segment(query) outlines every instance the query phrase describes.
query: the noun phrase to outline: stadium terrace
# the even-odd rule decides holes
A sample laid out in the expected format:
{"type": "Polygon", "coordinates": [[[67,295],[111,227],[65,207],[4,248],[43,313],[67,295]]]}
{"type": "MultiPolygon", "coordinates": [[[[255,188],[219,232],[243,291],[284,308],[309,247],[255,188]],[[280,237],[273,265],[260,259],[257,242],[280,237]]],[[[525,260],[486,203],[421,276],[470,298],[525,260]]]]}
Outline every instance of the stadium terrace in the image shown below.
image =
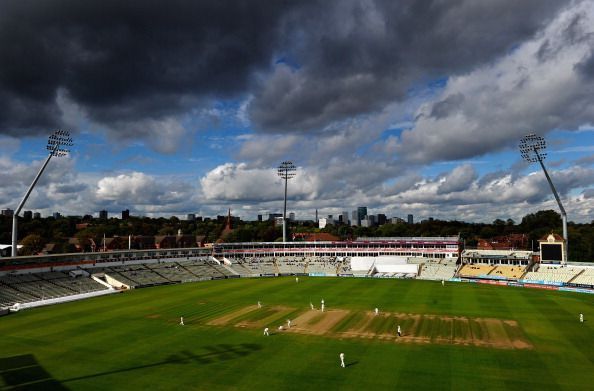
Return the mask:
{"type": "Polygon", "coordinates": [[[312,242],[216,243],[212,247],[115,251],[4,258],[0,260],[0,305],[5,311],[85,298],[97,295],[114,293],[136,288],[208,280],[248,277],[297,276],[334,276],[415,279],[479,283],[577,291],[594,294],[594,265],[559,264],[542,262],[538,255],[529,251],[477,250],[463,250],[459,237],[362,238],[354,241],[312,242]]]}

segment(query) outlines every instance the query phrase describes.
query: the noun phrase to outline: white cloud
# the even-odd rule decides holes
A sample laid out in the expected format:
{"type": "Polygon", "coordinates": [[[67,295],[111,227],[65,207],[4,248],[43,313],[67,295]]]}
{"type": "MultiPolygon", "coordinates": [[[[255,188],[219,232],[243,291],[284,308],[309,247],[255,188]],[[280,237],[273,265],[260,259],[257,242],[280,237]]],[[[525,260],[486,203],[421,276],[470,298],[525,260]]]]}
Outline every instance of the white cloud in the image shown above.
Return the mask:
{"type": "Polygon", "coordinates": [[[562,12],[543,30],[533,39],[522,44],[512,52],[494,63],[475,70],[466,75],[450,78],[444,91],[434,100],[420,107],[413,129],[403,131],[397,142],[396,149],[402,160],[421,163],[469,158],[517,144],[522,135],[533,132],[543,134],[555,128],[574,129],[594,121],[594,109],[591,103],[591,93],[594,87],[594,80],[582,77],[577,66],[594,52],[594,41],[590,38],[594,33],[594,9],[591,2],[582,2],[562,12]]]}
{"type": "MultiPolygon", "coordinates": [[[[230,162],[215,168],[206,174],[200,181],[203,193],[206,199],[222,201],[235,201],[258,202],[275,201],[284,198],[283,180],[276,174],[276,168],[250,168],[244,163],[234,164],[230,162]]],[[[317,175],[306,172],[302,169],[298,168],[296,177],[290,180],[288,186],[290,190],[289,195],[290,199],[310,199],[315,198],[320,188],[320,184],[317,175]]]]}

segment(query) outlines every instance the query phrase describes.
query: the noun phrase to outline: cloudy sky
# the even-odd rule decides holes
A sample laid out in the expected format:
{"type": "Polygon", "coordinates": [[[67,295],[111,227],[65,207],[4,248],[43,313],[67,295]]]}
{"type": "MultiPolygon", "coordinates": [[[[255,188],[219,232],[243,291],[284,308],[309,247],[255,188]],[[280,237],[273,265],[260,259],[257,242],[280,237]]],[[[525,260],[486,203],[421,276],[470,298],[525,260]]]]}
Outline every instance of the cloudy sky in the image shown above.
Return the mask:
{"type": "Polygon", "coordinates": [[[296,178],[289,182],[289,209],[302,219],[313,218],[317,208],[323,216],[367,205],[369,212],[403,217],[412,212],[417,220],[428,217],[483,222],[511,218],[515,220],[540,209],[557,209],[540,166],[523,162],[516,147],[524,134],[533,133],[546,137],[548,145],[547,167],[562,197],[570,221],[589,222],[594,219],[594,1],[528,0],[243,1],[225,0],[191,2],[180,0],[157,1],[1,0],[0,5],[0,207],[15,209],[45,157],[47,136],[55,129],[69,129],[76,143],[68,157],[53,159],[24,209],[49,214],[95,214],[104,208],[114,215],[127,208],[133,215],[170,216],[226,214],[227,208],[244,219],[282,210],[283,185],[275,170],[281,161],[292,160],[298,168],[296,178]]]}

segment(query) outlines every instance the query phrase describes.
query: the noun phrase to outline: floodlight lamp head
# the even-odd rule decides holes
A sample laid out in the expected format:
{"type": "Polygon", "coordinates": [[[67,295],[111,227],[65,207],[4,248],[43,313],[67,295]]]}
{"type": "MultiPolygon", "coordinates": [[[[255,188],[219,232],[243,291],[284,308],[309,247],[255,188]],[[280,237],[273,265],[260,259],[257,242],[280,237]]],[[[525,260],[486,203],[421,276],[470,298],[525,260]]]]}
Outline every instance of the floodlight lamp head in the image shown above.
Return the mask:
{"type": "Polygon", "coordinates": [[[278,176],[286,180],[294,178],[296,175],[296,168],[292,161],[283,161],[279,166],[277,170],[277,172],[278,176]]]}
{"type": "Polygon", "coordinates": [[[533,134],[528,134],[521,139],[519,146],[520,151],[521,155],[526,161],[531,162],[535,162],[545,160],[547,155],[546,151],[546,142],[544,138],[540,136],[533,134]]]}
{"type": "Polygon", "coordinates": [[[58,130],[49,135],[48,142],[46,148],[53,156],[61,157],[67,155],[69,152],[69,150],[63,147],[70,147],[74,145],[73,140],[70,136],[70,132],[62,130],[58,130]]]}

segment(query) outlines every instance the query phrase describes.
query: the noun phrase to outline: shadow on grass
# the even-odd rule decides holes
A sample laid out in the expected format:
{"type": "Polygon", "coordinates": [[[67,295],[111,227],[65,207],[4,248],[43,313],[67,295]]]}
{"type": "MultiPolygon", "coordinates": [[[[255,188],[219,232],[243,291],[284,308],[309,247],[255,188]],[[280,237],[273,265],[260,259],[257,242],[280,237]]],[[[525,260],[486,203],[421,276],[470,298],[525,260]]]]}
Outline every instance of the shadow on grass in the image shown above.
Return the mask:
{"type": "Polygon", "coordinates": [[[172,355],[161,361],[142,365],[133,366],[60,380],[54,379],[40,364],[32,354],[0,358],[0,378],[2,378],[7,389],[16,390],[21,389],[68,390],[64,383],[89,379],[166,365],[193,364],[207,365],[211,363],[231,360],[247,356],[252,353],[263,348],[257,344],[240,344],[236,345],[224,344],[219,344],[202,347],[207,351],[198,355],[189,351],[185,351],[172,355]]]}
{"type": "Polygon", "coordinates": [[[350,362],[344,367],[348,367],[347,368],[358,364],[360,362],[358,361],[352,361],[354,362],[350,362]]]}
{"type": "Polygon", "coordinates": [[[30,354],[0,358],[0,377],[3,381],[4,385],[3,389],[20,390],[18,389],[37,390],[69,390],[62,383],[54,379],[40,364],[34,356],[30,354]]]}

